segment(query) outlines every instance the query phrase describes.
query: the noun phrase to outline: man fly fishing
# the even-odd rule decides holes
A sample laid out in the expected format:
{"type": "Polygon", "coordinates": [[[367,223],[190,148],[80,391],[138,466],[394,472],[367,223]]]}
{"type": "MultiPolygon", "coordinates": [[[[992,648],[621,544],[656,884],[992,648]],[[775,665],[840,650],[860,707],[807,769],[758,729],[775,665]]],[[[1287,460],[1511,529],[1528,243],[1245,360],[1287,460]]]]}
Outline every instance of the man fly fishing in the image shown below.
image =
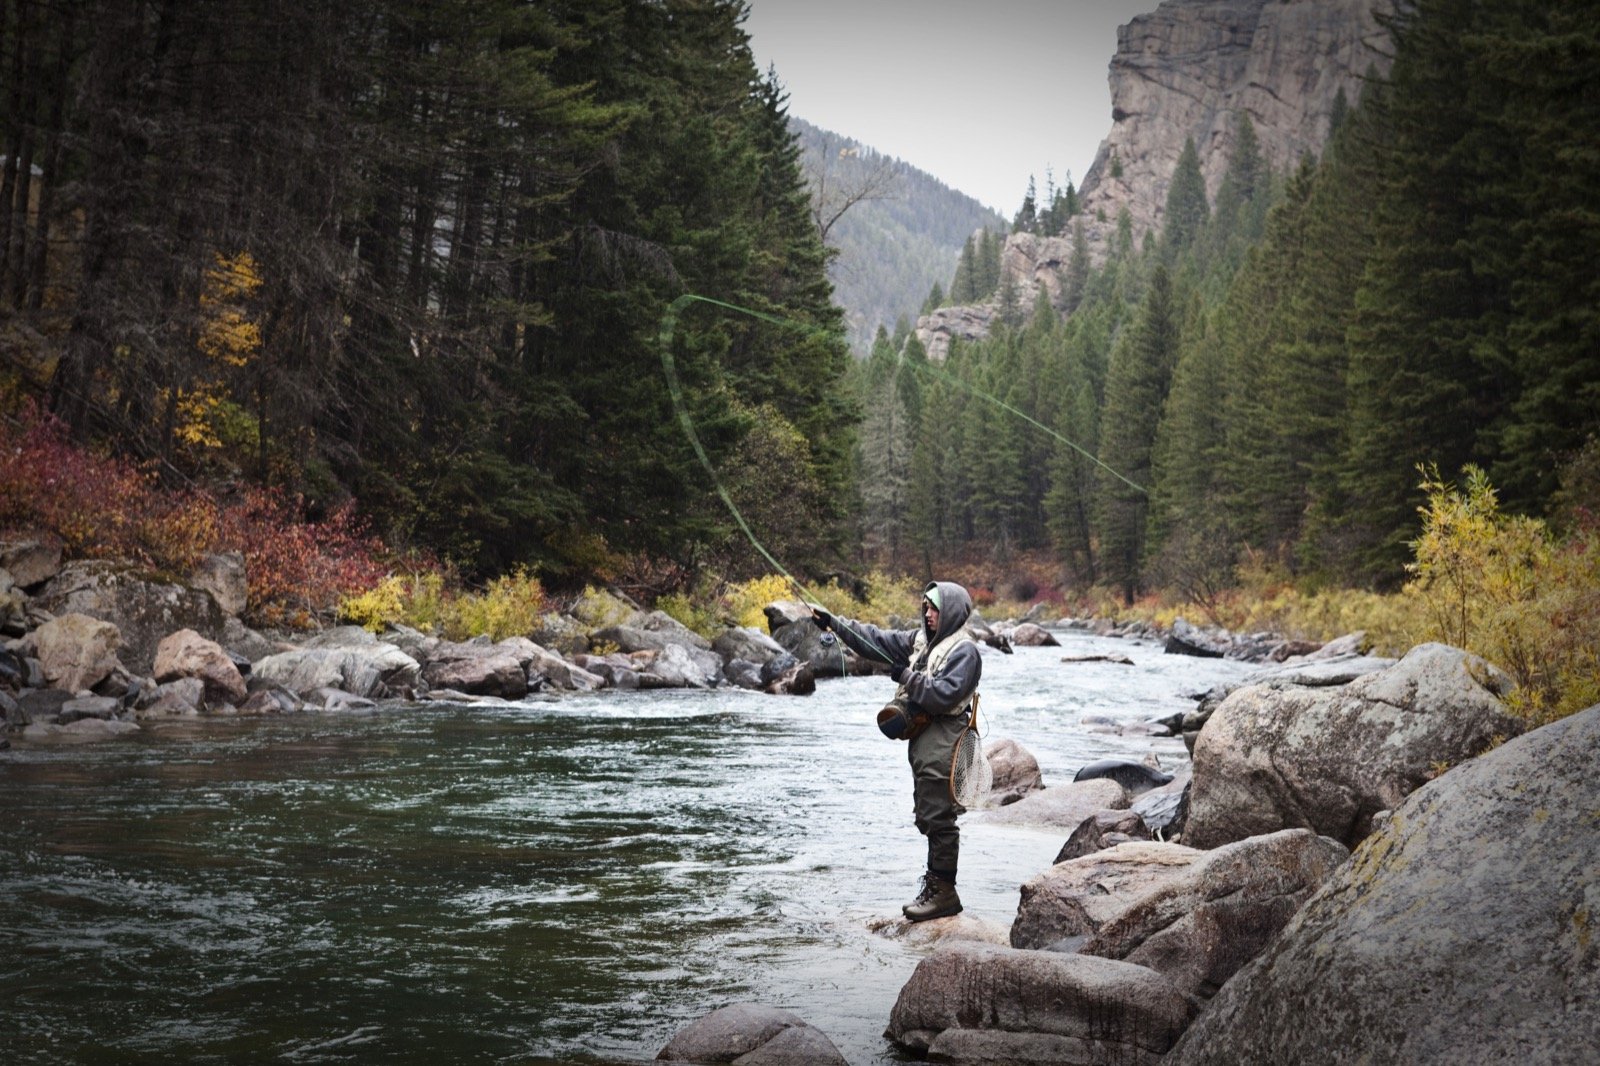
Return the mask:
{"type": "Polygon", "coordinates": [[[955,914],[963,909],[956,888],[959,847],[958,815],[964,810],[955,800],[951,780],[954,747],[967,729],[983,665],[977,644],[964,629],[973,609],[970,597],[961,584],[934,581],[925,588],[921,604],[923,625],[917,630],[895,631],[834,616],[819,606],[812,605],[813,618],[821,628],[835,632],[846,645],[863,658],[887,664],[898,687],[895,697],[878,715],[879,729],[892,739],[909,740],[908,756],[914,779],[914,812],[917,829],[927,838],[927,867],[919,895],[901,909],[910,921],[922,921],[955,914]]]}

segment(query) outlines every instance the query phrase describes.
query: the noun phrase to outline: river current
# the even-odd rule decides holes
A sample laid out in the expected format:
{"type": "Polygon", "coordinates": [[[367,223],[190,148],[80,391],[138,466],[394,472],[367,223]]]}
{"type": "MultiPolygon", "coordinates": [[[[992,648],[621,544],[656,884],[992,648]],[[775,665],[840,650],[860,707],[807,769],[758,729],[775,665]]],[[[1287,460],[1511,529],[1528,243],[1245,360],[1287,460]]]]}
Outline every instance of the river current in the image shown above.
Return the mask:
{"type": "MultiPolygon", "coordinates": [[[[923,952],[870,930],[914,895],[925,850],[913,822],[905,746],[882,738],[872,719],[893,688],[885,678],[829,678],[807,699],[731,690],[600,694],[493,707],[423,704],[370,713],[151,723],[134,739],[81,747],[20,747],[0,754],[0,985],[6,1062],[636,1062],[650,1059],[682,1025],[731,1002],[787,1007],[827,1034],[854,1066],[901,1061],[881,1035],[896,997],[923,952]]],[[[1191,695],[1248,669],[1238,663],[1163,655],[1159,646],[1062,633],[1063,648],[984,649],[983,724],[989,738],[1014,737],[1038,758],[1047,785],[1064,783],[1091,760],[1156,754],[1169,771],[1187,763],[1181,740],[1097,733],[1080,723],[1089,714],[1131,723],[1185,709],[1191,695]],[[1135,664],[1062,663],[1061,658],[1125,653],[1135,664]]],[[[1015,916],[1019,885],[1051,864],[1064,831],[984,824],[963,818],[960,891],[969,913],[1005,925],[1015,916]]]]}

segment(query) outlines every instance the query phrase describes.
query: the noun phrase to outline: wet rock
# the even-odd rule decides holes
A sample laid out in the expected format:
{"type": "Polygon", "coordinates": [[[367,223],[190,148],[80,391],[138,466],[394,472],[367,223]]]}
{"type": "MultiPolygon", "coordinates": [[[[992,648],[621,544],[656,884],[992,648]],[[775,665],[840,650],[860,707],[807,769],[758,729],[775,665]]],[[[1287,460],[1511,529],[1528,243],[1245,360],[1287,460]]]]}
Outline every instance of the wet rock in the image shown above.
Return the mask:
{"type": "Polygon", "coordinates": [[[138,718],[185,717],[199,714],[207,707],[204,682],[194,677],[181,677],[157,686],[154,699],[139,711],[138,718]]]}
{"type": "Polygon", "coordinates": [[[1133,660],[1124,655],[1091,654],[1087,655],[1063,656],[1060,661],[1064,663],[1106,663],[1131,666],[1135,665],[1133,660]]]}
{"type": "Polygon", "coordinates": [[[1044,788],[1037,759],[1013,738],[998,738],[986,744],[985,753],[990,763],[993,776],[988,803],[993,806],[1006,806],[1044,788]]]}
{"type": "Polygon", "coordinates": [[[607,685],[605,678],[563,658],[553,651],[525,638],[512,638],[501,642],[500,646],[515,649],[527,675],[529,689],[540,691],[553,688],[569,692],[595,692],[607,685]]]}
{"type": "Polygon", "coordinates": [[[1102,810],[1128,808],[1129,800],[1124,788],[1111,779],[1097,779],[1090,781],[1047,787],[1001,808],[975,812],[967,816],[968,820],[1002,824],[1031,824],[1057,827],[1070,832],[1075,829],[1087,818],[1102,810]]]}
{"type": "Polygon", "coordinates": [[[1600,839],[1595,820],[1595,781],[1600,778],[1600,705],[1524,735],[1449,771],[1407,797],[1307,903],[1256,963],[1227,983],[1172,1055],[1173,1066],[1231,1066],[1236,1063],[1333,1061],[1377,1063],[1589,1063],[1600,1043],[1600,939],[1593,930],[1600,907],[1600,839]]]}
{"type": "Polygon", "coordinates": [[[1074,781],[1079,782],[1103,778],[1113,780],[1123,787],[1131,797],[1169,783],[1173,780],[1173,775],[1142,763],[1124,759],[1104,759],[1085,765],[1075,774],[1074,781]]]}
{"type": "Polygon", "coordinates": [[[91,696],[71,699],[62,704],[57,720],[58,724],[65,725],[88,718],[110,720],[116,717],[121,709],[119,700],[109,697],[91,696]]]}
{"type": "Polygon", "coordinates": [[[330,646],[307,646],[300,649],[269,656],[254,665],[253,675],[307,697],[324,688],[336,688],[361,698],[407,697],[422,687],[421,669],[416,661],[392,645],[378,642],[369,633],[366,642],[352,637],[350,643],[337,643],[330,646]]]}
{"type": "Polygon", "coordinates": [[[359,696],[343,689],[332,687],[323,687],[310,692],[306,698],[306,707],[313,707],[330,712],[362,712],[375,710],[378,704],[372,699],[359,696]]]}
{"type": "Polygon", "coordinates": [[[422,669],[422,676],[431,688],[453,689],[473,695],[486,695],[509,699],[518,699],[528,692],[528,675],[522,658],[512,650],[498,645],[465,644],[442,642],[432,649],[432,656],[422,669]]]}
{"type": "Polygon", "coordinates": [[[44,723],[35,723],[23,729],[22,736],[29,741],[65,743],[71,744],[96,742],[121,738],[140,731],[140,727],[134,722],[111,719],[84,718],[65,725],[44,723]]]}
{"type": "Polygon", "coordinates": [[[1058,864],[1096,853],[1126,842],[1151,839],[1150,833],[1140,815],[1131,809],[1101,811],[1084,820],[1068,839],[1052,862],[1058,864]]]}
{"type": "Polygon", "coordinates": [[[898,997],[885,1035],[913,1053],[955,1063],[992,1061],[1029,1062],[1042,1060],[1060,1062],[1156,1064],[1183,1031],[1193,1014],[1188,1000],[1163,976],[1142,966],[1090,956],[957,943],[943,947],[921,961],[898,997]]]}
{"type": "Polygon", "coordinates": [[[760,690],[764,686],[761,678],[762,668],[757,663],[735,658],[726,663],[723,670],[723,679],[729,683],[746,690],[760,690]]]}
{"type": "Polygon", "coordinates": [[[158,646],[153,667],[153,677],[159,683],[186,677],[198,678],[204,684],[207,696],[212,700],[239,703],[247,697],[246,683],[231,656],[216,642],[209,640],[192,630],[185,629],[166,636],[158,646]]]}
{"type": "Polygon", "coordinates": [[[845,1064],[844,1060],[826,1037],[792,1012],[755,1004],[734,1004],[714,1011],[679,1031],[656,1056],[656,1060],[705,1064],[739,1063],[743,1066],[784,1063],[845,1064]],[[783,1035],[794,1030],[810,1030],[810,1034],[801,1033],[799,1038],[783,1035]]]}
{"type": "Polygon", "coordinates": [[[1415,647],[1397,664],[1339,687],[1317,689],[1258,686],[1234,692],[1217,710],[1196,741],[1187,843],[1202,849],[1290,827],[1307,827],[1354,847],[1367,834],[1375,812],[1394,808],[1435,774],[1438,764],[1457,764],[1485,750],[1495,737],[1516,736],[1523,724],[1508,713],[1500,697],[1511,690],[1508,678],[1478,657],[1437,643],[1415,647]]]}
{"type": "Polygon", "coordinates": [[[1145,793],[1132,802],[1131,809],[1138,814],[1154,839],[1168,840],[1182,833],[1187,821],[1192,774],[1186,772],[1175,777],[1171,783],[1145,793]]]}
{"type": "Polygon", "coordinates": [[[52,686],[75,692],[88,689],[111,673],[119,663],[118,652],[122,645],[121,636],[115,625],[84,614],[70,613],[56,618],[33,631],[27,639],[40,662],[46,682],[52,686]]]}
{"type": "Polygon", "coordinates": [[[903,916],[881,917],[867,922],[868,929],[888,938],[903,941],[909,946],[921,949],[931,948],[939,944],[959,941],[991,944],[1005,946],[1009,945],[1009,927],[963,912],[949,917],[913,922],[903,916]]]}
{"type": "Polygon", "coordinates": [[[1059,642],[1055,636],[1041,626],[1031,622],[1024,622],[1013,628],[1009,634],[1010,642],[1017,647],[1028,647],[1059,646],[1059,642]]]}
{"type": "Polygon", "coordinates": [[[265,715],[298,713],[304,709],[304,702],[295,694],[283,688],[275,686],[269,686],[252,691],[238,707],[239,715],[265,715]]]}
{"type": "Polygon", "coordinates": [[[810,696],[816,691],[816,678],[810,663],[798,663],[782,675],[765,685],[764,689],[768,694],[781,695],[810,696]]]}
{"type": "Polygon", "coordinates": [[[0,689],[17,690],[25,686],[25,667],[21,657],[11,650],[6,648],[0,648],[0,689]]]}
{"type": "Polygon", "coordinates": [[[698,652],[680,645],[669,644],[659,650],[639,652],[636,661],[640,662],[639,683],[641,688],[714,688],[721,681],[721,661],[711,652],[698,652]]]}

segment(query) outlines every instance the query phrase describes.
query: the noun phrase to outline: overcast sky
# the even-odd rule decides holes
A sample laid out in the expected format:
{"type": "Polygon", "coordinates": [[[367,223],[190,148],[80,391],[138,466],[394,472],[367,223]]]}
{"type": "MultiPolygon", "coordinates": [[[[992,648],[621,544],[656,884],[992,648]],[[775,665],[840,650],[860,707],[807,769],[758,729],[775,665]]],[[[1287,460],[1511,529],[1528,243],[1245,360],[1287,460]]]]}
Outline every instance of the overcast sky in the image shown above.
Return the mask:
{"type": "Polygon", "coordinates": [[[1046,166],[1052,166],[1058,186],[1069,175],[1079,184],[1112,123],[1107,68],[1116,47],[1116,27],[1159,5],[1157,0],[749,0],[750,14],[745,24],[759,68],[774,66],[790,94],[790,114],[905,161],[1010,217],[1020,205],[1030,173],[1043,194],[1046,166]]]}

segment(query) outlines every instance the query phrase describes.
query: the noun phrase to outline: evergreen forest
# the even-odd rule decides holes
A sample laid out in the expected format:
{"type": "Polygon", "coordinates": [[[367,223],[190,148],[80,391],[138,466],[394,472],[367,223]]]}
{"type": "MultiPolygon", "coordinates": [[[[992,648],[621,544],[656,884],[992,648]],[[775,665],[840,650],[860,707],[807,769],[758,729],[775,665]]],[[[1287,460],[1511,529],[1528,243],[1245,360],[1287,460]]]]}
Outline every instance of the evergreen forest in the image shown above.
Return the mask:
{"type": "Polygon", "coordinates": [[[1451,478],[1470,464],[1487,472],[1507,509],[1572,524],[1595,497],[1600,419],[1600,147],[1600,29],[1589,4],[1404,0],[1393,18],[1393,71],[1348,102],[1324,151],[1284,174],[1267,168],[1245,117],[1221,189],[1208,196],[1192,144],[1173,174],[1162,231],[1086,246],[1071,185],[1029,191],[1011,226],[1072,239],[1061,301],[1022,306],[998,270],[1003,222],[939,207],[951,251],[923,306],[998,298],[995,333],[931,363],[905,322],[878,331],[868,356],[853,361],[828,271],[837,251],[889,244],[893,196],[865,196],[833,215],[801,140],[828,137],[792,120],[779,73],[757,70],[743,28],[743,0],[356,0],[334,5],[298,0],[5,0],[0,13],[0,400],[49,411],[76,443],[132,458],[170,487],[275,486],[313,517],[352,507],[394,550],[445,563],[471,582],[526,569],[554,587],[600,579],[656,594],[768,571],[727,502],[786,567],[812,577],[885,568],[919,576],[955,559],[1049,558],[1064,587],[1202,594],[1228,583],[1242,559],[1270,557],[1311,583],[1393,587],[1417,530],[1419,466],[1451,478]],[[671,335],[679,389],[662,376],[663,315],[683,295],[719,300],[685,305],[671,335]],[[684,433],[680,410],[696,430],[713,477],[684,433]]]}
{"type": "MultiPolygon", "coordinates": [[[[1415,0],[1393,16],[1395,59],[1389,77],[1369,78],[1359,101],[1342,101],[1325,151],[1281,175],[1266,168],[1248,118],[1238,117],[1237,148],[1215,197],[1208,197],[1192,141],[1171,179],[1162,230],[1136,242],[1127,222],[1096,264],[1071,218],[1056,226],[1075,237],[1061,307],[1042,298],[1031,309],[1000,293],[1000,327],[982,342],[954,342],[946,360],[931,365],[916,338],[882,333],[861,372],[863,539],[889,557],[938,558],[1043,550],[1061,562],[1075,587],[1106,586],[1127,603],[1150,590],[1174,590],[1202,603],[1230,584],[1241,561],[1266,560],[1313,584],[1392,588],[1404,580],[1426,477],[1456,478],[1469,466],[1486,472],[1506,510],[1570,525],[1587,521],[1600,454],[1600,282],[1591,264],[1599,232],[1600,24],[1578,7],[1525,0],[1503,4],[1415,0]]],[[[992,297],[1000,286],[981,234],[965,250],[950,290],[965,299],[992,297]]],[[[1031,190],[1017,221],[1039,225],[1031,190]]]]}

